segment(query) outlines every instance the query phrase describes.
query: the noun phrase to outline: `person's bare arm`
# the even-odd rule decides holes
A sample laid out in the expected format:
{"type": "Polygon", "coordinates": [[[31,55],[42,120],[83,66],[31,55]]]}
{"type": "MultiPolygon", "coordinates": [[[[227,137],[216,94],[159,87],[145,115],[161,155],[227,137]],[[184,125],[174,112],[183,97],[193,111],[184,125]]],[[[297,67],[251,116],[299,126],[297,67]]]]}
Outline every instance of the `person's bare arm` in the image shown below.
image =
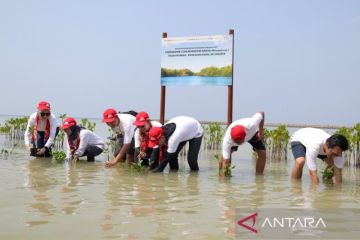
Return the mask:
{"type": "Polygon", "coordinates": [[[333,181],[335,185],[341,184],[342,182],[342,169],[340,168],[336,168],[338,167],[334,166],[334,176],[333,181]]]}
{"type": "Polygon", "coordinates": [[[223,177],[225,176],[225,172],[226,168],[231,166],[231,161],[232,160],[221,157],[221,161],[219,163],[219,176],[223,177]]]}
{"type": "Polygon", "coordinates": [[[110,161],[107,161],[105,164],[106,167],[111,167],[117,164],[120,160],[125,158],[127,152],[130,146],[130,142],[129,144],[124,144],[120,150],[118,154],[115,158],[110,161]]]}
{"type": "Polygon", "coordinates": [[[317,175],[317,171],[315,170],[309,170],[310,175],[312,183],[316,185],[320,184],[319,183],[319,180],[317,175]]]}

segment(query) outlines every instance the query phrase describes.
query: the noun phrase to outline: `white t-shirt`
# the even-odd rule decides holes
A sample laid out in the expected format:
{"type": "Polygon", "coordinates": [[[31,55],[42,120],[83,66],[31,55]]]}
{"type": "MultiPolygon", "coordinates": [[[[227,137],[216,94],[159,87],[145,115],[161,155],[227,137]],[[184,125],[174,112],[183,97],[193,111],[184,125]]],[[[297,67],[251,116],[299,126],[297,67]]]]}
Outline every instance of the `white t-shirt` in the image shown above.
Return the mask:
{"type": "Polygon", "coordinates": [[[203,134],[203,130],[201,124],[195,119],[190,117],[184,116],[180,116],[172,119],[167,123],[174,123],[176,124],[176,128],[175,130],[168,140],[168,146],[167,151],[168,153],[172,153],[176,152],[177,149],[179,144],[184,141],[187,141],[191,139],[201,137],[203,134]]]}
{"type": "MultiPolygon", "coordinates": [[[[307,165],[309,169],[315,171],[317,168],[316,160],[318,155],[326,155],[323,149],[323,145],[330,136],[328,133],[321,129],[311,128],[303,128],[296,131],[291,137],[290,142],[299,142],[305,146],[306,150],[306,157],[305,155],[307,165]]],[[[334,165],[338,168],[343,168],[344,164],[344,159],[341,155],[341,157],[334,157],[334,165]]]]}
{"type": "Polygon", "coordinates": [[[244,142],[246,142],[250,140],[256,133],[259,129],[259,125],[263,118],[262,114],[258,113],[256,113],[250,118],[245,118],[235,121],[229,125],[227,129],[223,138],[222,147],[222,155],[224,159],[230,159],[231,155],[231,148],[234,146],[239,146],[231,137],[231,129],[235,126],[240,125],[244,127],[245,129],[245,133],[246,133],[244,142]]]}
{"type": "MultiPolygon", "coordinates": [[[[50,148],[54,143],[56,128],[60,126],[59,125],[54,114],[52,112],[48,118],[50,123],[50,130],[49,137],[45,145],[46,147],[50,148]]],[[[30,144],[32,140],[33,132],[30,131],[30,128],[35,127],[36,125],[37,112],[34,112],[29,118],[26,129],[24,138],[25,144],[26,146],[30,147],[30,144]]],[[[45,131],[47,120],[43,120],[41,116],[39,116],[39,120],[37,128],[37,131],[45,131]]]]}
{"type": "MultiPolygon", "coordinates": [[[[104,149],[104,145],[105,145],[104,141],[97,135],[91,131],[87,129],[82,129],[80,132],[80,143],[78,148],[75,152],[76,155],[81,156],[83,155],[85,151],[87,146],[91,145],[92,146],[96,146],[102,149],[104,149]]],[[[71,155],[70,147],[68,141],[67,143],[67,157],[69,158],[71,155]]],[[[76,147],[77,140],[74,140],[73,142],[76,147]]]]}
{"type": "Polygon", "coordinates": [[[136,119],[133,115],[129,114],[118,114],[119,120],[120,118],[119,125],[112,129],[115,133],[120,134],[122,134],[124,137],[124,144],[130,144],[134,135],[134,134],[136,127],[133,123],[134,123],[136,119]]]}
{"type": "MultiPolygon", "coordinates": [[[[139,148],[141,146],[140,135],[140,129],[138,128],[136,128],[134,136],[135,144],[135,148],[139,148]]],[[[163,125],[160,122],[156,121],[151,121],[152,128],[153,127],[160,127],[163,125]]]]}

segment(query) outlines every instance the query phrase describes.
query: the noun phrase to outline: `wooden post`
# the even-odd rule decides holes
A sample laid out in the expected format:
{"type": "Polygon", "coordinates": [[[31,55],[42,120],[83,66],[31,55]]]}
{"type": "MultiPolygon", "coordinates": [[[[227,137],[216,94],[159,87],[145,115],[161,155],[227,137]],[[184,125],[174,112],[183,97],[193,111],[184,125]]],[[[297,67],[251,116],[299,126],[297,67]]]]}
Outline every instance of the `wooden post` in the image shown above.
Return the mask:
{"type": "Polygon", "coordinates": [[[232,29],[230,29],[229,32],[230,35],[233,35],[232,52],[232,85],[229,85],[228,88],[228,104],[227,119],[227,123],[228,127],[232,122],[233,116],[233,94],[234,76],[234,39],[234,30],[232,29]]]}
{"type": "MultiPolygon", "coordinates": [[[[166,90],[166,86],[161,86],[161,91],[160,108],[160,123],[163,124],[164,124],[165,118],[165,104],[166,90]]],[[[164,32],[163,31],[162,38],[167,38],[167,34],[168,33],[164,32]]]]}

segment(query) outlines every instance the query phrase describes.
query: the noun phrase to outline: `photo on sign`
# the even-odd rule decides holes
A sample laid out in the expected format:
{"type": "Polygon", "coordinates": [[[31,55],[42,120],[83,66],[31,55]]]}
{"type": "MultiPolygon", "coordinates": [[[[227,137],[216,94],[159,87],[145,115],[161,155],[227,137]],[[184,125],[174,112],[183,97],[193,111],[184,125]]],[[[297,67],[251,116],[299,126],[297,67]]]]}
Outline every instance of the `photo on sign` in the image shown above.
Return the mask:
{"type": "Polygon", "coordinates": [[[166,38],[162,38],[162,50],[161,73],[161,85],[164,86],[189,85],[202,85],[225,86],[232,85],[233,61],[233,35],[218,35],[216,36],[182,37],[166,38]]]}

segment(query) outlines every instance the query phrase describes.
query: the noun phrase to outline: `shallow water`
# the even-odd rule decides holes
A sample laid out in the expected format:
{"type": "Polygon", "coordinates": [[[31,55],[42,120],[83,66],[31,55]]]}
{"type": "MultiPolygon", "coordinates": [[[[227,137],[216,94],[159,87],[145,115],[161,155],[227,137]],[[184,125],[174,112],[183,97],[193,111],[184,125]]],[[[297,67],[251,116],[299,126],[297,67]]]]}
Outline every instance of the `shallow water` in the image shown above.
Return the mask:
{"type": "MultiPolygon", "coordinates": [[[[343,185],[339,188],[321,183],[317,188],[311,186],[307,171],[305,168],[302,182],[290,180],[290,171],[294,162],[292,156],[285,161],[268,160],[264,176],[255,176],[255,162],[251,157],[251,148],[247,145],[240,147],[238,152],[233,154],[233,177],[229,179],[219,179],[217,161],[214,157],[215,151],[201,151],[199,158],[200,172],[191,173],[184,157],[180,158],[180,170],[176,173],[167,171],[159,174],[131,172],[127,166],[120,164],[116,167],[108,169],[104,167],[104,162],[107,158],[106,154],[101,155],[94,164],[81,160],[75,165],[57,164],[48,159],[33,158],[28,156],[21,140],[12,154],[8,157],[4,156],[0,159],[0,174],[1,178],[0,189],[0,239],[151,239],[233,239],[236,235],[236,208],[243,208],[312,208],[319,209],[360,208],[360,170],[352,168],[344,168],[343,185]]],[[[104,139],[108,133],[106,125],[97,122],[96,131],[104,139]]],[[[10,149],[13,144],[5,140],[4,136],[0,135],[0,147],[10,149]]],[[[330,231],[342,232],[341,228],[330,231]]],[[[319,161],[320,169],[325,168],[319,161]]]]}
{"type": "Polygon", "coordinates": [[[0,216],[1,226],[0,239],[79,239],[83,238],[92,239],[230,239],[235,236],[235,208],[286,208],[290,207],[309,208],[359,208],[359,171],[345,169],[343,187],[338,189],[331,186],[322,184],[315,189],[310,186],[309,178],[306,174],[302,182],[291,182],[289,174],[293,163],[292,159],[282,162],[268,161],[264,176],[255,176],[254,171],[254,161],[241,150],[234,154],[233,164],[236,165],[231,179],[220,180],[217,174],[217,164],[212,151],[202,151],[200,157],[200,173],[190,173],[185,158],[181,160],[179,173],[168,172],[157,174],[130,172],[126,166],[122,165],[109,169],[104,168],[105,155],[94,163],[80,162],[73,166],[65,164],[56,164],[46,159],[35,159],[27,157],[24,148],[19,148],[7,159],[0,160],[1,189],[0,216]]]}

